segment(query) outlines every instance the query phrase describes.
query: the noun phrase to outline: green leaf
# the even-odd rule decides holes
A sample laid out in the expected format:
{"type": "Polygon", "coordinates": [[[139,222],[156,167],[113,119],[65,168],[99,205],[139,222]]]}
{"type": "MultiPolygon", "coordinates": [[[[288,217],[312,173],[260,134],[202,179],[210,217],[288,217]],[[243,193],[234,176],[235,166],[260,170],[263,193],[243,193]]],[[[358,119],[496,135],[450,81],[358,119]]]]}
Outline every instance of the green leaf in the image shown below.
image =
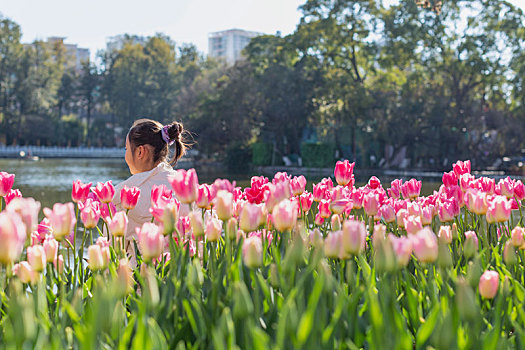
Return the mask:
{"type": "Polygon", "coordinates": [[[416,335],[416,347],[422,347],[423,345],[428,339],[432,333],[435,328],[438,319],[440,314],[439,313],[440,309],[438,304],[436,304],[428,315],[425,321],[419,328],[416,335]]]}

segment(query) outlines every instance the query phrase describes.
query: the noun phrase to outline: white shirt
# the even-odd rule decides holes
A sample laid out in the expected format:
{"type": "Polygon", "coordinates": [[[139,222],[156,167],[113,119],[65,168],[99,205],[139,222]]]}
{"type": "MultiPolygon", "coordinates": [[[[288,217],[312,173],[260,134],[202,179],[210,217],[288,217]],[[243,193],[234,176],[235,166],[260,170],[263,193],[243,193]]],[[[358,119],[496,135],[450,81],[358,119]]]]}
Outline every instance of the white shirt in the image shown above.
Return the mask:
{"type": "Polygon", "coordinates": [[[118,184],[115,188],[115,194],[112,201],[115,205],[118,211],[124,210],[121,205],[120,192],[124,186],[133,187],[138,187],[140,190],[139,200],[135,208],[131,209],[128,214],[128,225],[125,237],[126,241],[134,239],[137,239],[136,232],[136,227],[141,227],[144,223],[152,221],[152,215],[149,210],[151,206],[151,191],[154,185],[164,185],[171,190],[172,188],[167,177],[176,173],[172,166],[164,162],[160,162],[156,167],[149,171],[143,172],[133,175],[126,180],[118,184]]]}

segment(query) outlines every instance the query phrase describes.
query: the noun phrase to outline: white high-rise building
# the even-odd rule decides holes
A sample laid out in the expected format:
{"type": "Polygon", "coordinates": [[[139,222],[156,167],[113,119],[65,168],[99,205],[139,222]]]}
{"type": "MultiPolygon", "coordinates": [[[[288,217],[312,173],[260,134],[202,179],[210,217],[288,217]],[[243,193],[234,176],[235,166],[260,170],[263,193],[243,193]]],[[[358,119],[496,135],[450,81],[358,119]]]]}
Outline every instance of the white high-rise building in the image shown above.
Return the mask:
{"type": "Polygon", "coordinates": [[[80,71],[82,67],[82,62],[89,61],[90,57],[90,53],[89,49],[85,48],[81,48],[74,44],[68,44],[64,43],[65,37],[50,37],[46,40],[48,45],[54,45],[59,44],[63,45],[66,51],[66,55],[68,56],[68,60],[67,60],[65,65],[72,64],[76,71],[80,71]]]}
{"type": "Polygon", "coordinates": [[[252,38],[263,35],[263,33],[249,31],[238,29],[232,29],[228,30],[210,33],[208,37],[208,48],[209,56],[224,59],[230,64],[234,63],[242,56],[241,52],[248,44],[252,38]]]}

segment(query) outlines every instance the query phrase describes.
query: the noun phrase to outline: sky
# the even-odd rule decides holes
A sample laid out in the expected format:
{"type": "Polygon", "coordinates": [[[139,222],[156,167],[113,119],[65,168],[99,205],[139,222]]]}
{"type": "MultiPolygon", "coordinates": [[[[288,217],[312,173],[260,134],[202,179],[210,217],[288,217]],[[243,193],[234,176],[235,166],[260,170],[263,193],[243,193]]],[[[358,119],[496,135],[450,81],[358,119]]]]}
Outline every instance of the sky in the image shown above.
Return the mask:
{"type": "Polygon", "coordinates": [[[237,28],[269,34],[274,34],[278,31],[285,35],[293,32],[301,17],[298,8],[305,0],[129,0],[91,0],[87,1],[69,0],[0,0],[0,13],[19,24],[23,32],[22,42],[31,42],[36,39],[45,39],[50,36],[66,37],[65,42],[89,48],[93,57],[96,50],[105,48],[107,37],[125,33],[149,36],[159,32],[169,35],[176,43],[194,43],[203,54],[208,52],[208,33],[228,29],[237,28]]]}
{"type": "MultiPolygon", "coordinates": [[[[278,30],[284,35],[294,32],[302,13],[297,9],[306,0],[130,0],[91,0],[87,1],[69,0],[0,0],[0,14],[18,23],[21,27],[23,35],[22,42],[28,42],[53,36],[67,37],[65,42],[90,49],[91,56],[95,57],[96,51],[105,48],[108,37],[124,33],[150,36],[159,32],[169,35],[177,44],[192,43],[196,45],[198,50],[206,54],[208,50],[208,33],[228,29],[237,28],[270,34],[275,34],[278,30]]],[[[507,0],[511,2],[525,10],[525,0],[507,0]]]]}

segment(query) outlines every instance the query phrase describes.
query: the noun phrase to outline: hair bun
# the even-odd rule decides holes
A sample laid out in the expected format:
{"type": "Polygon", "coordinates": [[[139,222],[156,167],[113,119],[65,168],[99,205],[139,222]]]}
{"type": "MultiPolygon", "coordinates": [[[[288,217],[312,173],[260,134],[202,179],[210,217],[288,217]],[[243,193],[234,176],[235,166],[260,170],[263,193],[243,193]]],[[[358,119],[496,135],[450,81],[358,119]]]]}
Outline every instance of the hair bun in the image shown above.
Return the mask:
{"type": "Polygon", "coordinates": [[[173,141],[180,139],[181,135],[183,131],[183,127],[182,123],[176,122],[171,123],[168,128],[168,133],[170,140],[175,140],[173,141]]]}

